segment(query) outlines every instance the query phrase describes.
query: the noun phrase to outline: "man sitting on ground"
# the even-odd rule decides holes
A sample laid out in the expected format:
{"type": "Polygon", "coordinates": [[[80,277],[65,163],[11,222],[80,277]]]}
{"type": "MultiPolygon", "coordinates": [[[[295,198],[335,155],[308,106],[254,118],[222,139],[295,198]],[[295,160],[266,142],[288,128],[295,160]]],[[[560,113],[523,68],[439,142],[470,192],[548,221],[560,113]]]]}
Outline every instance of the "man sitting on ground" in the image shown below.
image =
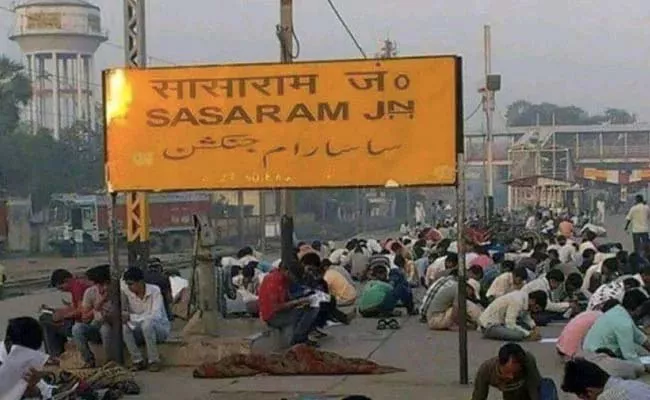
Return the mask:
{"type": "Polygon", "coordinates": [[[291,282],[289,269],[281,262],[278,267],[267,274],[262,282],[258,292],[259,310],[260,318],[269,326],[276,329],[284,329],[288,327],[293,328],[293,335],[291,341],[291,345],[304,343],[311,345],[317,344],[310,341],[308,335],[315,328],[315,324],[319,313],[319,309],[310,307],[310,297],[305,297],[289,300],[289,294],[291,282]]]}
{"type": "Polygon", "coordinates": [[[491,302],[495,299],[516,290],[520,290],[526,283],[528,276],[527,271],[525,267],[514,267],[510,269],[514,263],[511,261],[503,262],[505,271],[494,280],[486,293],[487,302],[491,302]]]}
{"type": "Polygon", "coordinates": [[[611,299],[614,299],[620,302],[623,300],[623,297],[626,292],[640,286],[640,282],[636,279],[631,277],[623,278],[600,286],[593,294],[590,298],[587,306],[587,310],[599,310],[605,302],[611,299]]]}
{"type": "MultiPolygon", "coordinates": [[[[360,296],[358,305],[360,314],[364,317],[369,318],[394,316],[397,299],[395,295],[393,286],[388,281],[388,276],[386,267],[375,262],[371,274],[371,280],[366,283],[360,296]]],[[[385,263],[388,264],[387,258],[385,263]]]]}
{"type": "MultiPolygon", "coordinates": [[[[458,325],[458,279],[452,279],[434,295],[428,310],[427,321],[429,328],[433,330],[442,330],[455,329],[458,325]]],[[[480,290],[480,285],[478,281],[474,279],[470,279],[467,283],[467,299],[466,303],[467,311],[467,322],[469,326],[475,328],[482,311],[482,308],[470,299],[476,299],[477,294],[480,290]]]]}
{"type": "Polygon", "coordinates": [[[617,305],[612,308],[599,317],[588,332],[584,340],[583,349],[588,352],[595,352],[603,348],[608,349],[623,359],[632,361],[641,364],[639,359],[640,355],[637,348],[640,346],[650,349],[650,343],[645,335],[637,326],[630,313],[637,309],[646,299],[645,295],[637,289],[626,293],[623,299],[623,305],[617,305]]]}
{"type": "Polygon", "coordinates": [[[337,306],[347,306],[352,305],[356,301],[357,293],[356,287],[355,287],[353,282],[345,275],[339,271],[329,263],[321,263],[321,268],[325,271],[323,277],[328,286],[329,292],[336,300],[337,306]]]}
{"type": "Polygon", "coordinates": [[[58,269],[52,272],[50,284],[62,292],[71,294],[71,303],[64,302],[65,306],[54,310],[48,309],[52,313],[42,313],[39,320],[43,328],[44,340],[46,352],[51,356],[55,358],[53,361],[63,353],[65,344],[72,333],[72,328],[75,322],[80,320],[82,309],[82,302],[85,291],[93,284],[85,279],[73,276],[69,271],[62,269],[58,269]]]}
{"type": "Polygon", "coordinates": [[[74,342],[81,354],[84,364],[83,368],[96,368],[96,358],[89,346],[89,342],[98,343],[102,344],[104,352],[107,357],[111,354],[110,348],[111,332],[111,325],[110,321],[112,310],[112,304],[109,298],[110,274],[110,265],[103,265],[88,270],[86,274],[89,280],[94,284],[85,291],[82,302],[82,309],[79,323],[77,321],[72,329],[72,334],[74,342]]]}
{"type": "Polygon", "coordinates": [[[123,332],[123,339],[130,354],[134,369],[141,370],[147,366],[136,340],[141,339],[145,343],[147,354],[149,371],[156,372],[160,370],[160,359],[157,344],[167,339],[170,333],[171,325],[165,307],[162,293],[158,286],[145,283],[145,278],[142,270],[136,267],[132,267],[125,271],[123,278],[127,288],[122,292],[123,332]]]}
{"type": "Polygon", "coordinates": [[[526,340],[535,341],[540,339],[540,333],[530,315],[546,308],[548,298],[546,293],[542,291],[535,291],[529,294],[519,290],[497,298],[491,303],[481,315],[479,319],[479,325],[484,337],[490,339],[512,341],[517,341],[526,340]]]}
{"type": "Polygon", "coordinates": [[[583,359],[578,358],[569,361],[565,364],[564,379],[561,387],[564,392],[574,394],[581,399],[590,400],[600,399],[605,400],[637,400],[650,398],[650,386],[644,383],[634,380],[623,380],[618,378],[612,377],[601,368],[595,364],[583,359]]]}
{"type": "Polygon", "coordinates": [[[490,387],[494,387],[503,393],[503,400],[557,400],[557,388],[552,379],[542,378],[533,355],[523,350],[518,344],[508,343],[501,347],[497,356],[486,361],[480,366],[475,379],[472,400],[487,400],[490,387]]]}
{"type": "Polygon", "coordinates": [[[569,302],[557,302],[553,301],[553,293],[559,289],[565,280],[564,274],[559,269],[554,269],[523,286],[522,291],[529,293],[540,290],[546,293],[549,300],[545,309],[538,313],[533,314],[532,316],[538,326],[544,326],[554,320],[562,319],[567,311],[573,307],[575,313],[578,311],[577,304],[573,304],[569,302]]]}

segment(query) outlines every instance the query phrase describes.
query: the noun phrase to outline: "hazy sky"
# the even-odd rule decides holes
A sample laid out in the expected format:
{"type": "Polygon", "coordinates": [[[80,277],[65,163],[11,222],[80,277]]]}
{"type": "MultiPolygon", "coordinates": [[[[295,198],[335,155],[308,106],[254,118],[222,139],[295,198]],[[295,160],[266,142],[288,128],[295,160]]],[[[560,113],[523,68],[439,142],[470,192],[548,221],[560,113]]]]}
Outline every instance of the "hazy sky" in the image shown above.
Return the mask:
{"type": "MultiPolygon", "coordinates": [[[[608,107],[625,108],[650,121],[650,2],[646,0],[399,0],[334,0],[367,53],[372,54],[378,51],[382,39],[388,36],[397,41],[401,55],[454,53],[464,57],[465,109],[469,113],[479,101],[476,91],[482,81],[483,65],[483,24],[492,24],[493,72],[502,74],[502,91],[498,95],[498,109],[502,114],[510,102],[522,98],[536,102],[543,101],[578,105],[593,113],[608,107]]],[[[148,55],[179,63],[206,63],[247,62],[277,60],[280,56],[274,28],[279,18],[279,0],[148,0],[148,55]]],[[[301,43],[301,60],[356,58],[360,55],[329,8],[326,0],[295,0],[295,27],[301,43]]],[[[122,0],[94,0],[102,9],[104,27],[109,30],[111,43],[122,44],[122,0]]],[[[123,64],[123,50],[104,44],[98,51],[96,63],[99,69],[123,64]]],[[[0,52],[20,58],[19,48],[7,39],[0,37],[0,52]]],[[[0,23],[6,33],[13,25],[13,15],[0,10],[0,23]]],[[[470,127],[480,127],[480,114],[469,122],[470,127]]],[[[0,6],[11,6],[10,0],[0,0],[0,6]]]]}

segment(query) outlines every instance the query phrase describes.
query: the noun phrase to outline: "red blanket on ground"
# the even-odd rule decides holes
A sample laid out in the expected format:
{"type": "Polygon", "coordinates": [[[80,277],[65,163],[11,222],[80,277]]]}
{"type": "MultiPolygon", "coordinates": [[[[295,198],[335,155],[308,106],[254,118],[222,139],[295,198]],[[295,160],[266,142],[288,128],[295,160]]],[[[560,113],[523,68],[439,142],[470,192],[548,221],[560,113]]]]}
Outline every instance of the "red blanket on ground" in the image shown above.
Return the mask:
{"type": "Polygon", "coordinates": [[[369,360],[356,358],[346,358],[334,353],[321,351],[306,345],[297,345],[282,354],[248,354],[230,355],[215,363],[204,363],[194,371],[194,378],[228,378],[250,376],[261,374],[274,375],[341,375],[364,374],[383,374],[404,371],[401,369],[379,365],[369,360]]]}

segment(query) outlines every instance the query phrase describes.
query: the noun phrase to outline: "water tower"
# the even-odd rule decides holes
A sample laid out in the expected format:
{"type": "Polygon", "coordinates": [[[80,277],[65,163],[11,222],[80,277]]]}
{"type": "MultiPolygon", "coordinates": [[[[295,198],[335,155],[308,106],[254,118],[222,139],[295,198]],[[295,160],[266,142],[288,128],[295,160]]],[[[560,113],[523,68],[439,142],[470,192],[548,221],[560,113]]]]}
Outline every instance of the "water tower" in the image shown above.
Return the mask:
{"type": "Polygon", "coordinates": [[[19,45],[25,57],[24,61],[33,86],[33,100],[25,111],[25,119],[31,122],[34,133],[41,127],[50,128],[55,139],[59,138],[60,130],[71,125],[77,121],[83,121],[90,127],[94,127],[96,121],[95,94],[100,92],[100,86],[94,82],[94,54],[101,43],[107,40],[107,33],[101,29],[100,8],[82,0],[23,0],[14,7],[16,17],[15,26],[10,38],[19,45]]]}

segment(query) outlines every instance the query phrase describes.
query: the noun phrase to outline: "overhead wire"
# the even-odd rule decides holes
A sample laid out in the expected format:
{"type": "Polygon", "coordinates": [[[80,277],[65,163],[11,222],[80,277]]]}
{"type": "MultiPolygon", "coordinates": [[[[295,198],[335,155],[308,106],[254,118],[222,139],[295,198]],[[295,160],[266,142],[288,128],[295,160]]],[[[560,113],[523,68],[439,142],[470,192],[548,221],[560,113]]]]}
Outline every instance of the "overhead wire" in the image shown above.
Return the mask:
{"type": "Polygon", "coordinates": [[[344,19],[333,2],[333,0],[327,0],[330,7],[347,33],[361,54],[362,54],[363,58],[368,59],[367,55],[344,19]]]}
{"type": "Polygon", "coordinates": [[[465,117],[465,121],[467,121],[471,119],[479,110],[484,102],[480,101],[475,108],[469,115],[470,116],[465,117]]]}

